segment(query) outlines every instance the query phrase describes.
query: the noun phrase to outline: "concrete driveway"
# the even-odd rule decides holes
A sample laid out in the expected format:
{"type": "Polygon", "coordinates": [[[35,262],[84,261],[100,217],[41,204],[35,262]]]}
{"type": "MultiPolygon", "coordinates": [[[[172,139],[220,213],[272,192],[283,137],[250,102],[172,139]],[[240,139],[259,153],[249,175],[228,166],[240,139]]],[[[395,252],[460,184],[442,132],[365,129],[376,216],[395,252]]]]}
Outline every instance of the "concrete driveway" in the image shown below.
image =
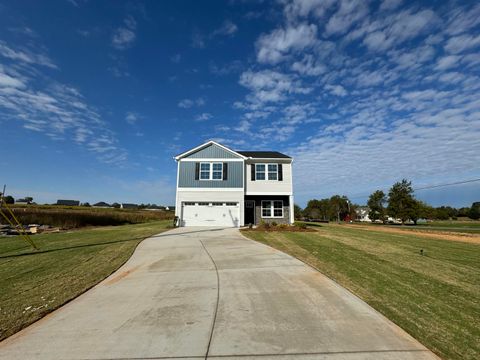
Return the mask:
{"type": "Polygon", "coordinates": [[[321,274],[288,255],[242,237],[236,229],[180,228],[149,238],[141,243],[130,260],[117,272],[91,290],[70,303],[0,344],[0,359],[206,359],[320,359],[331,360],[372,359],[437,359],[434,355],[407,334],[350,293],[321,274]]]}

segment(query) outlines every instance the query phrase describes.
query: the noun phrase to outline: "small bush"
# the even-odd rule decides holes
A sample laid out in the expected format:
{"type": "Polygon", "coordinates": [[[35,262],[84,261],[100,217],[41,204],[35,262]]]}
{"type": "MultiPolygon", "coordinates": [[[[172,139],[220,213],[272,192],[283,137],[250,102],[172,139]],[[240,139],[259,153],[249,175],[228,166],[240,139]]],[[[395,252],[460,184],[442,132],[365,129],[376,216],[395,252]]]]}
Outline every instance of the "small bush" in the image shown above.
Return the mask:
{"type": "Polygon", "coordinates": [[[278,225],[277,222],[273,221],[271,223],[270,221],[270,225],[273,227],[276,227],[278,225]]]}
{"type": "Polygon", "coordinates": [[[301,222],[296,222],[295,221],[294,226],[300,229],[307,229],[307,225],[305,223],[301,222]]]}

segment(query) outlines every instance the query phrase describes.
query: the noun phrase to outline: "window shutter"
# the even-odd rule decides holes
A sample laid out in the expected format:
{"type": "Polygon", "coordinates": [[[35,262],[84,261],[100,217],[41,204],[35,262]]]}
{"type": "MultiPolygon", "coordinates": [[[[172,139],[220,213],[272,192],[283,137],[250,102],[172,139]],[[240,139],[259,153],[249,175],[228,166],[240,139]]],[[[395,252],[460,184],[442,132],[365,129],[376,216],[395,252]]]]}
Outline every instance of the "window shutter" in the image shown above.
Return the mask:
{"type": "Polygon", "coordinates": [[[283,169],[282,164],[278,164],[278,181],[283,181],[283,169]]]}
{"type": "Polygon", "coordinates": [[[255,164],[251,164],[251,181],[255,181],[256,176],[255,171],[255,164]]]}
{"type": "Polygon", "coordinates": [[[195,165],[195,180],[199,180],[200,164],[201,163],[196,162],[195,165]]]}
{"type": "Polygon", "coordinates": [[[228,163],[223,163],[223,181],[229,180],[228,179],[228,163]]]}

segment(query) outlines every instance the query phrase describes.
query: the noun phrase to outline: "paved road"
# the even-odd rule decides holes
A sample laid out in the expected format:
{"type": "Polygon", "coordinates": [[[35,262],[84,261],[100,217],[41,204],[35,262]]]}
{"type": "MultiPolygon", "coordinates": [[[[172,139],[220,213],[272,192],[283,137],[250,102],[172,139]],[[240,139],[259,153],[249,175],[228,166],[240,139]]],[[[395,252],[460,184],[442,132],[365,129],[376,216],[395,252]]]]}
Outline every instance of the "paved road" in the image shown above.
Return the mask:
{"type": "Polygon", "coordinates": [[[258,243],[244,239],[236,229],[181,228],[158,235],[143,241],[127,264],[113,275],[77,299],[0,344],[0,359],[206,359],[240,359],[357,360],[375,359],[424,360],[437,358],[420,344],[357,298],[324,276],[290,256],[258,243]]]}

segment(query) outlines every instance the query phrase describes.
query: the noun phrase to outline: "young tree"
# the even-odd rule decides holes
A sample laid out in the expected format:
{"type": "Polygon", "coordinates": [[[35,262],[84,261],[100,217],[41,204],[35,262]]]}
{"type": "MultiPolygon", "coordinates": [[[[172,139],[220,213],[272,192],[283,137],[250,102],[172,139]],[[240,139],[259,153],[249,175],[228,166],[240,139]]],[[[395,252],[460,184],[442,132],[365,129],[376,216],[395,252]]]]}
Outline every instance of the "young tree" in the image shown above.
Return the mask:
{"type": "Polygon", "coordinates": [[[400,182],[395,183],[389,191],[389,197],[387,210],[390,215],[396,218],[400,218],[403,224],[406,220],[410,219],[415,215],[418,210],[418,207],[415,199],[413,196],[413,189],[410,181],[404,179],[400,182]]]}
{"type": "Polygon", "coordinates": [[[373,222],[379,219],[383,220],[385,216],[385,210],[384,205],[386,202],[386,196],[384,192],[380,190],[378,190],[371,194],[367,203],[367,206],[370,208],[369,217],[373,222]]]}

